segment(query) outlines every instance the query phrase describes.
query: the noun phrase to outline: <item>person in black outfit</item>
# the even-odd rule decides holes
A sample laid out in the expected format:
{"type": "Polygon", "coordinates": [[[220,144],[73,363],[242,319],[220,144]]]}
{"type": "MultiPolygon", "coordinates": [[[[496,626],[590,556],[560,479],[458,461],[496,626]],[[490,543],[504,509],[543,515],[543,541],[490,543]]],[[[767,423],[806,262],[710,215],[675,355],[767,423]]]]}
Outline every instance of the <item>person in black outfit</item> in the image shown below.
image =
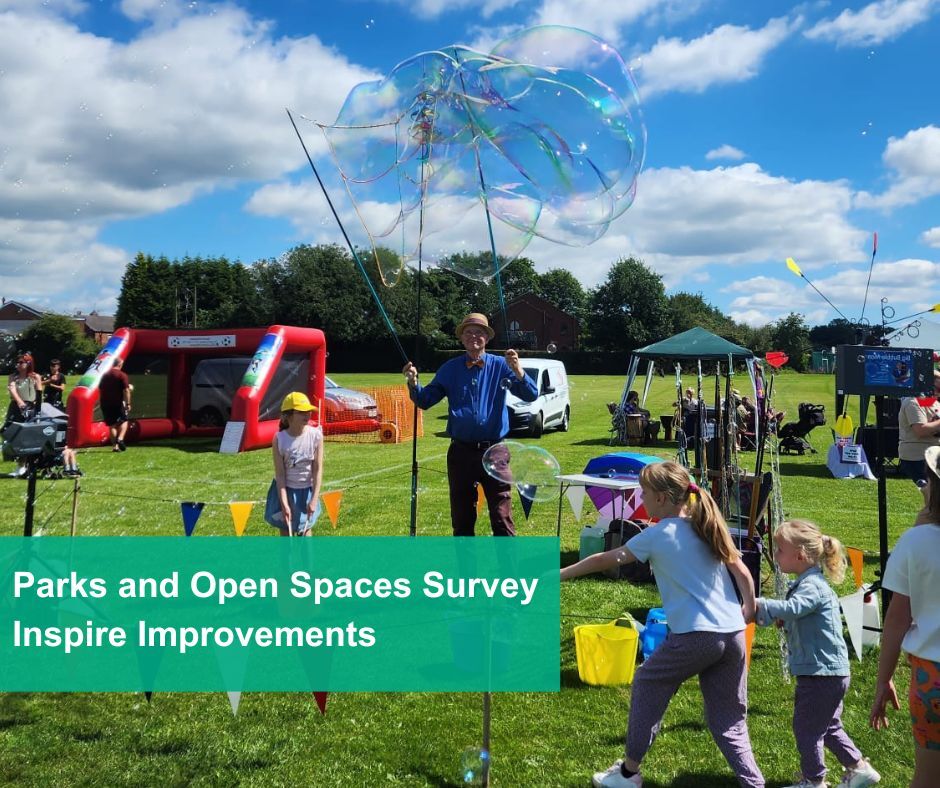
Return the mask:
{"type": "Polygon", "coordinates": [[[63,397],[66,383],[66,379],[64,375],[61,371],[61,363],[59,359],[52,359],[50,362],[50,370],[48,375],[43,378],[43,396],[45,402],[60,410],[63,410],[63,397]]]}

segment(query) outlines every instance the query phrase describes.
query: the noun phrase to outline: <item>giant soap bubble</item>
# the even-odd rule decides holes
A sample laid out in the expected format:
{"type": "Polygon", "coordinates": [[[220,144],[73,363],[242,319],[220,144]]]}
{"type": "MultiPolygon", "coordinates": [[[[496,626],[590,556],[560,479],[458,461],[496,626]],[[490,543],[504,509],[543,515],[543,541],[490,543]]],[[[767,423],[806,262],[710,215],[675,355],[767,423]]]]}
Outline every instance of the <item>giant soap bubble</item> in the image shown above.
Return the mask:
{"type": "Polygon", "coordinates": [[[488,475],[502,482],[514,485],[522,496],[533,501],[548,501],[557,497],[557,477],[560,473],[560,466],[556,458],[543,448],[514,441],[503,441],[488,448],[483,456],[483,466],[488,475]]]}
{"type": "MultiPolygon", "coordinates": [[[[420,260],[448,268],[476,280],[487,281],[522,252],[534,236],[575,247],[595,242],[632,203],[645,152],[646,135],[634,80],[619,53],[602,39],[578,29],[545,25],[521,31],[497,44],[488,55],[458,45],[422,53],[400,63],[384,79],[360,84],[350,92],[334,124],[319,124],[373,249],[384,246],[398,253],[403,265],[420,260]],[[491,233],[497,256],[474,254],[488,246],[491,233]]],[[[375,257],[384,281],[394,279],[375,257]]]]}

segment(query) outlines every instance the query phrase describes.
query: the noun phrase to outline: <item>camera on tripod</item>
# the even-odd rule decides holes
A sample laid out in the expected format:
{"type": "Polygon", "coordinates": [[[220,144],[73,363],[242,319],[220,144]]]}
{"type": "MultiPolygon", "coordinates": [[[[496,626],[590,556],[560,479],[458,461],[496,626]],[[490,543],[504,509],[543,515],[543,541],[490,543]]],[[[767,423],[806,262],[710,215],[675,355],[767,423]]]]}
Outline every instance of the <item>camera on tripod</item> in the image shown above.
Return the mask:
{"type": "Polygon", "coordinates": [[[0,433],[3,439],[2,452],[4,460],[12,460],[40,465],[58,462],[66,446],[67,424],[67,416],[53,417],[38,416],[31,420],[22,422],[11,422],[0,433]]]}

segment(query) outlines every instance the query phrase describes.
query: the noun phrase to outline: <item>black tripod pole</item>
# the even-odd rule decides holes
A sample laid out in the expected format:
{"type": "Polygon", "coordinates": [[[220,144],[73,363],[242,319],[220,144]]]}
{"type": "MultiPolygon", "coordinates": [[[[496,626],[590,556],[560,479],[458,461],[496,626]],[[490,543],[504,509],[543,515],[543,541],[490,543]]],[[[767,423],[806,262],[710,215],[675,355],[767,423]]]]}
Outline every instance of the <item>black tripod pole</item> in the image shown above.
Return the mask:
{"type": "Polygon", "coordinates": [[[33,533],[34,512],[36,493],[36,469],[34,460],[30,459],[26,463],[27,475],[27,491],[25,507],[24,528],[24,537],[31,537],[33,533]]]}
{"type": "MultiPolygon", "coordinates": [[[[889,553],[888,534],[886,477],[884,441],[884,396],[875,396],[876,418],[876,455],[875,460],[877,480],[879,534],[879,583],[883,578],[889,553]]],[[[890,593],[883,589],[881,594],[882,620],[885,618],[890,597],[890,593]]]]}

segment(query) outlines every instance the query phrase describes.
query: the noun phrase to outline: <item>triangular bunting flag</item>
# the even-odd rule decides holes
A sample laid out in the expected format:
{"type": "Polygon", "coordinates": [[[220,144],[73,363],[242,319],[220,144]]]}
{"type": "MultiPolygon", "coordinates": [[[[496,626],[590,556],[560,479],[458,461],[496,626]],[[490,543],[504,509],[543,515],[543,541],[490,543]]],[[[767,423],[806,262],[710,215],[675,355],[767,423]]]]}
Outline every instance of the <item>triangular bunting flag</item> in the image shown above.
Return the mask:
{"type": "Polygon", "coordinates": [[[839,599],[852,645],[858,659],[862,660],[862,648],[864,605],[864,589],[839,599]]]}
{"type": "Polygon", "coordinates": [[[229,691],[227,693],[230,704],[232,710],[233,716],[237,716],[238,709],[240,702],[241,692],[229,691]]]}
{"type": "Polygon", "coordinates": [[[241,537],[246,529],[248,520],[253,507],[253,502],[231,502],[229,504],[236,536],[241,537]]]}
{"type": "Polygon", "coordinates": [[[326,711],[328,692],[318,692],[314,691],[313,694],[316,703],[321,713],[321,715],[325,715],[326,711]]]}
{"type": "Polygon", "coordinates": [[[329,518],[334,529],[336,529],[340,505],[343,495],[342,489],[321,494],[321,499],[326,509],[329,518]]]}
{"type": "Polygon", "coordinates": [[[484,490],[482,484],[478,483],[477,486],[477,502],[476,507],[477,515],[479,515],[486,503],[486,499],[484,490]]]}
{"type": "MultiPolygon", "coordinates": [[[[522,506],[526,519],[528,519],[532,506],[534,498],[534,495],[531,497],[522,494],[522,490],[523,489],[519,488],[519,495],[522,506]]],[[[534,488],[530,488],[534,492],[534,488]]]]}
{"type": "Polygon", "coordinates": [[[576,521],[580,522],[583,508],[583,504],[586,493],[585,487],[580,485],[570,485],[566,492],[566,496],[572,509],[576,521]]]}
{"type": "Polygon", "coordinates": [[[747,624],[745,630],[746,665],[748,671],[750,668],[752,649],[756,626],[754,622],[747,624]]]}
{"type": "Polygon", "coordinates": [[[150,704],[152,700],[153,692],[149,691],[147,691],[143,694],[145,694],[146,701],[150,704]]]}
{"type": "Polygon", "coordinates": [[[856,588],[860,588],[862,584],[863,556],[862,551],[856,548],[848,547],[846,551],[853,570],[855,580],[856,588]]]}
{"type": "Polygon", "coordinates": [[[184,528],[186,536],[191,536],[195,529],[198,520],[204,507],[204,502],[181,502],[181,506],[184,528]]]}

